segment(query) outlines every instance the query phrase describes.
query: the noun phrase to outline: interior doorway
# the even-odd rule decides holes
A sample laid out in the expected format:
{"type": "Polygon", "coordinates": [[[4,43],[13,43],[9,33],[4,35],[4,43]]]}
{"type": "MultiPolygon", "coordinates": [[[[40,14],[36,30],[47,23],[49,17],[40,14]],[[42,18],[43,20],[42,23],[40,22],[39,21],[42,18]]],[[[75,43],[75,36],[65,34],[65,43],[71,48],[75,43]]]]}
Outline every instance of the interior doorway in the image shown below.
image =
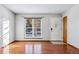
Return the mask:
{"type": "Polygon", "coordinates": [[[63,18],[63,42],[67,43],[67,16],[66,16],[64,17],[63,18]]]}

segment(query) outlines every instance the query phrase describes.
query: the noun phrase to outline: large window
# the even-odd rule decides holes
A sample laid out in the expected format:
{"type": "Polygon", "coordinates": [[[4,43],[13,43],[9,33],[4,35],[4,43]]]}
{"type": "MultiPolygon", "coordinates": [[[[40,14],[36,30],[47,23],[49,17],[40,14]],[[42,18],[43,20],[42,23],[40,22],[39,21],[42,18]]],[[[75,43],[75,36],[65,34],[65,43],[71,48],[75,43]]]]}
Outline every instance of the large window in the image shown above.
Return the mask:
{"type": "Polygon", "coordinates": [[[0,40],[1,40],[2,28],[2,22],[0,18],[0,40]]]}
{"type": "Polygon", "coordinates": [[[25,33],[26,31],[25,37],[28,38],[40,38],[41,36],[41,32],[42,34],[41,29],[41,18],[27,18],[26,21],[26,28],[25,33]]]}
{"type": "Polygon", "coordinates": [[[3,44],[6,44],[7,41],[8,43],[9,39],[9,20],[4,18],[2,21],[2,34],[3,44]]]}

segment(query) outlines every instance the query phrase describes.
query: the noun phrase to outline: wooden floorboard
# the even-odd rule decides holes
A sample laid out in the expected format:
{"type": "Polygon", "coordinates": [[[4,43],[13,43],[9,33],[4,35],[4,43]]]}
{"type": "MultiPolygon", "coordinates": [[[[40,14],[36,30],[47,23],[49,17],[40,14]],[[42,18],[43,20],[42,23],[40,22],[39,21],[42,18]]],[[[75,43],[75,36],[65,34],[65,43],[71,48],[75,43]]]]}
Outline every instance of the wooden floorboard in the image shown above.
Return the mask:
{"type": "Polygon", "coordinates": [[[67,44],[56,44],[49,42],[23,42],[25,41],[21,42],[16,42],[18,41],[14,42],[3,48],[0,48],[0,53],[3,54],[8,54],[6,53],[11,54],[79,54],[79,50],[78,50],[71,46],[67,44]]]}

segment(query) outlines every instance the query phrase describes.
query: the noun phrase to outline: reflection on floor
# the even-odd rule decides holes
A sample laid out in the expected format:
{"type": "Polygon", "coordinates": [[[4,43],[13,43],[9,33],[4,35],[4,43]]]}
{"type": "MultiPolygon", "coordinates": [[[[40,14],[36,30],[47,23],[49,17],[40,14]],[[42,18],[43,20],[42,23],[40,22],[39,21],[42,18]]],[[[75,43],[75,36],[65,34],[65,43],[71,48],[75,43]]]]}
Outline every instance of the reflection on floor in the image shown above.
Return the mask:
{"type": "Polygon", "coordinates": [[[69,45],[65,44],[58,44],[60,43],[56,44],[52,44],[51,42],[13,42],[13,43],[9,45],[4,48],[0,48],[0,53],[3,54],[70,54],[75,53],[73,54],[79,53],[79,50],[76,49],[69,45]]]}

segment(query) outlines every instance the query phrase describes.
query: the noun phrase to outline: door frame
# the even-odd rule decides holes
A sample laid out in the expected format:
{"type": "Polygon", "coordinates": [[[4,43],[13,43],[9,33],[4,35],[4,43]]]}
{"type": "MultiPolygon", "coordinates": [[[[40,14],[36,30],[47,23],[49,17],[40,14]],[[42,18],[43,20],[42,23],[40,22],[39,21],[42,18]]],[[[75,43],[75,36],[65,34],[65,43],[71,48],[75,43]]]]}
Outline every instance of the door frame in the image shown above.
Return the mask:
{"type": "Polygon", "coordinates": [[[67,16],[64,16],[63,19],[63,42],[66,43],[67,43],[67,16]]]}

